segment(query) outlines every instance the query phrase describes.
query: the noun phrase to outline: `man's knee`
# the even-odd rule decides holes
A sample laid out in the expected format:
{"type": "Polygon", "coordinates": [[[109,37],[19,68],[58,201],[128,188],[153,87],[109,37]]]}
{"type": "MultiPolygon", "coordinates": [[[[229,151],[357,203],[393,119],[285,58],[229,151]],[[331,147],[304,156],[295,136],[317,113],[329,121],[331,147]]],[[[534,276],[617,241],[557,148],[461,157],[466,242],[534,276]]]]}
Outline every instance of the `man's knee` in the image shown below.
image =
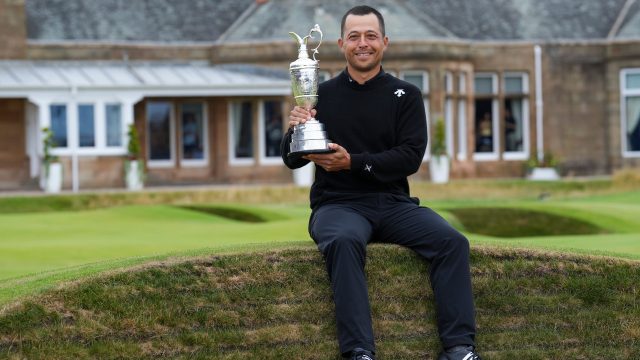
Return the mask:
{"type": "Polygon", "coordinates": [[[318,247],[321,252],[325,255],[338,253],[347,251],[348,252],[364,252],[366,248],[366,239],[363,239],[356,231],[345,229],[344,230],[337,232],[322,234],[319,236],[318,247]]]}
{"type": "Polygon", "coordinates": [[[454,252],[456,253],[461,252],[469,255],[470,249],[470,245],[468,239],[461,233],[454,229],[452,229],[445,234],[443,234],[443,249],[449,252],[454,252]]]}

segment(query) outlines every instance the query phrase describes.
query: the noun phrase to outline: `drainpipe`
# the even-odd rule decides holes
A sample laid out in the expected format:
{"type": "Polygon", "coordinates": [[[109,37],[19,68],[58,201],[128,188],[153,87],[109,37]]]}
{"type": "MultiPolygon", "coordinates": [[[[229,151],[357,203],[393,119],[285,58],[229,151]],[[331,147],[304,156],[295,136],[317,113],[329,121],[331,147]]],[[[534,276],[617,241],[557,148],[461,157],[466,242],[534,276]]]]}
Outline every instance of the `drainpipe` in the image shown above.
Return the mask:
{"type": "Polygon", "coordinates": [[[541,46],[535,44],[534,51],[535,74],[536,110],[536,119],[537,151],[537,159],[540,164],[544,158],[543,141],[543,105],[542,82],[541,46]]]}

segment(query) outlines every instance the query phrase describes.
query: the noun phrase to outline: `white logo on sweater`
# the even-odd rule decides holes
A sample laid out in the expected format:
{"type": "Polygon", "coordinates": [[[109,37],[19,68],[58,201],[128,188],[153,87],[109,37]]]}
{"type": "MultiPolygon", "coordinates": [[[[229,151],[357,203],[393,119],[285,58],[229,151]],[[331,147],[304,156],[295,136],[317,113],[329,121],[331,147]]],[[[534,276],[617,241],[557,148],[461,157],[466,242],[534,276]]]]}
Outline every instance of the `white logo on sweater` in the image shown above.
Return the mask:
{"type": "Polygon", "coordinates": [[[365,164],[365,171],[370,172],[371,172],[372,167],[373,166],[369,164],[365,164]]]}
{"type": "Polygon", "coordinates": [[[405,91],[402,89],[398,89],[393,93],[398,97],[400,97],[405,94],[405,91]]]}

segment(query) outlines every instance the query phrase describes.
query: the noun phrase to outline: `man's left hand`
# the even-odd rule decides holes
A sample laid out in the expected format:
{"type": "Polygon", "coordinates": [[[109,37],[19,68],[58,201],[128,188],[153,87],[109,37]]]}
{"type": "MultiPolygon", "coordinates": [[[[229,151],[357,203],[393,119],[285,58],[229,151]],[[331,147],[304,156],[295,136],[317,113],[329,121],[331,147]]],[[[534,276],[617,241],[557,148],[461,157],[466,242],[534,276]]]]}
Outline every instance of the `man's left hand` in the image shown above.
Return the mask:
{"type": "Polygon", "coordinates": [[[329,172],[344,170],[349,170],[351,166],[351,159],[350,155],[345,148],[337,144],[333,143],[329,143],[328,146],[331,149],[336,151],[328,154],[311,154],[303,156],[303,158],[311,161],[320,166],[324,169],[329,172]]]}

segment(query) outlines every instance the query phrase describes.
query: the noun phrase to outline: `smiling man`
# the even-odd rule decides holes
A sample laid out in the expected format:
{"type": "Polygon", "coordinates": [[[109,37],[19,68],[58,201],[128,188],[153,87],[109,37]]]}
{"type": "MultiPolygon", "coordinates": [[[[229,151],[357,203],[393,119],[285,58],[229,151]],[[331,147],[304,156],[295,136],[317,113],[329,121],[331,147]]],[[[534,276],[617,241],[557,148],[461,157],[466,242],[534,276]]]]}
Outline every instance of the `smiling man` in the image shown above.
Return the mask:
{"type": "Polygon", "coordinates": [[[439,334],[444,349],[439,360],[477,360],[481,358],[475,353],[475,324],[469,265],[469,245],[468,240],[431,209],[419,206],[419,200],[411,197],[407,177],[419,170],[427,144],[426,116],[420,89],[383,72],[381,64],[389,39],[385,34],[384,19],[378,11],[368,6],[358,6],[347,11],[342,20],[339,46],[346,59],[346,69],[338,76],[319,85],[317,108],[309,111],[297,106],[290,112],[289,129],[281,144],[283,160],[288,167],[294,169],[306,165],[310,160],[316,164],[316,176],[310,195],[312,212],[308,230],[324,257],[334,296],[339,346],[343,357],[355,360],[373,360],[376,355],[365,271],[366,245],[372,242],[393,243],[408,247],[430,262],[430,278],[436,301],[439,334]],[[316,115],[334,143],[329,144],[335,153],[307,155],[297,159],[288,157],[292,128],[316,115]]]}

